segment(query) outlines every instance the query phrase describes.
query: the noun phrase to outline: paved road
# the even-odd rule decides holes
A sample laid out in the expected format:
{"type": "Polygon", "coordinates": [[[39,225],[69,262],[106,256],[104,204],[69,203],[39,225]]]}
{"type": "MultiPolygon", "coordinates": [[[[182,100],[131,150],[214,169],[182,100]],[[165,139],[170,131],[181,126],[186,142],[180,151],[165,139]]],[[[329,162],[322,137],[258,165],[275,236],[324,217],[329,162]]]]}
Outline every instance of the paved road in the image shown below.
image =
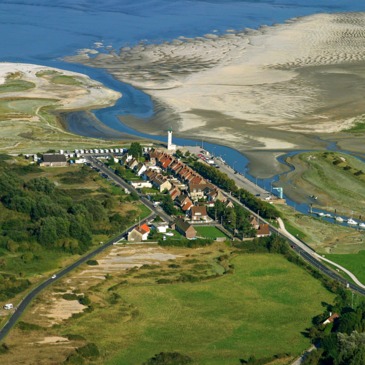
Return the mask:
{"type": "MultiPolygon", "coordinates": [[[[26,295],[7,322],[0,331],[0,341],[2,341],[10,330],[16,323],[27,307],[36,296],[44,289],[60,278],[66,275],[73,270],[90,259],[114,244],[116,242],[122,239],[135,225],[133,225],[118,235],[91,252],[82,257],[66,268],[58,272],[55,279],[49,278],[43,282],[26,295]]],[[[90,163],[104,173],[112,180],[132,192],[133,191],[141,197],[141,201],[153,212],[140,223],[142,223],[158,215],[163,219],[165,219],[168,223],[172,218],[164,212],[160,207],[154,207],[152,203],[147,199],[139,194],[132,186],[128,184],[94,157],[90,156],[88,158],[90,163]]]]}
{"type": "Polygon", "coordinates": [[[115,174],[113,170],[105,166],[106,165],[93,156],[88,156],[87,159],[92,166],[96,167],[110,179],[117,184],[130,191],[133,192],[139,196],[141,200],[149,209],[153,211],[163,219],[167,222],[169,222],[173,219],[167,214],[159,206],[155,207],[152,202],[147,199],[146,197],[141,194],[132,186],[122,179],[122,178],[115,174]]]}
{"type": "Polygon", "coordinates": [[[248,179],[243,175],[239,173],[235,173],[235,170],[230,166],[223,162],[218,158],[213,159],[218,166],[219,166],[221,171],[229,176],[229,178],[233,179],[238,187],[244,189],[254,195],[261,194],[259,195],[266,196],[270,195],[272,194],[254,183],[248,179]]]}

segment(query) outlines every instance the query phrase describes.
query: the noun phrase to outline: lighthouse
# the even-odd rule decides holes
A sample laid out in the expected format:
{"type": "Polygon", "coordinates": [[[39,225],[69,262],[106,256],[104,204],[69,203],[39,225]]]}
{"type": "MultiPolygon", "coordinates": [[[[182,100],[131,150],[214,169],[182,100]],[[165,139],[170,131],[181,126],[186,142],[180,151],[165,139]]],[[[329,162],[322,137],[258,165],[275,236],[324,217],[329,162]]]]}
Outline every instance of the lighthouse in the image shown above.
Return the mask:
{"type": "Polygon", "coordinates": [[[172,151],[176,150],[176,145],[172,144],[172,129],[169,129],[168,132],[168,136],[167,149],[168,151],[172,151]]]}

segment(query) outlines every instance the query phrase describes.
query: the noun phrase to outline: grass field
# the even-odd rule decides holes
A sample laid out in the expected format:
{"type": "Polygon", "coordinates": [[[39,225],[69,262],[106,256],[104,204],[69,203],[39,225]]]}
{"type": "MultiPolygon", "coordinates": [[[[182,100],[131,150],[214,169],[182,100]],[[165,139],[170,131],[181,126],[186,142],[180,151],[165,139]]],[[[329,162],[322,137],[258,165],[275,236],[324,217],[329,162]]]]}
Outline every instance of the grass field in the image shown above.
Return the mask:
{"type": "Polygon", "coordinates": [[[289,157],[287,161],[295,166],[295,170],[287,175],[284,180],[290,185],[284,187],[289,195],[293,194],[298,196],[302,195],[301,200],[309,202],[309,196],[317,196],[317,200],[310,200],[314,208],[318,207],[342,215],[350,216],[353,214],[356,218],[363,213],[364,204],[365,178],[365,163],[357,158],[346,154],[334,152],[308,152],[289,157]]]}
{"type": "Polygon", "coordinates": [[[304,241],[314,249],[320,253],[334,253],[338,254],[355,253],[365,249],[365,237],[364,233],[352,228],[332,223],[316,218],[296,212],[291,207],[283,205],[276,206],[285,217],[285,224],[290,232],[300,238],[304,236],[304,241]]]}
{"type": "Polygon", "coordinates": [[[194,226],[197,232],[197,235],[206,238],[210,238],[215,239],[221,237],[227,237],[224,233],[217,228],[213,226],[194,226]]]}
{"type": "Polygon", "coordinates": [[[277,255],[241,255],[232,260],[235,267],[234,274],[203,282],[182,284],[123,286],[118,292],[124,303],[109,308],[95,311],[82,318],[67,328],[68,332],[83,334],[89,341],[96,342],[103,353],[119,353],[110,360],[103,359],[100,363],[111,365],[122,364],[141,364],[153,355],[162,351],[176,351],[194,358],[194,364],[238,364],[241,358],[247,359],[251,355],[262,357],[285,352],[289,352],[294,355],[298,354],[309,346],[309,341],[301,334],[310,324],[312,316],[322,312],[321,301],[330,302],[333,296],[324,289],[319,282],[301,269],[277,255]],[[123,307],[133,308],[132,315],[126,319],[123,315],[123,307]]]}
{"type": "Polygon", "coordinates": [[[348,254],[344,255],[338,254],[327,254],[326,257],[331,260],[339,264],[344,267],[350,271],[365,285],[365,251],[361,251],[356,254],[348,254]]]}

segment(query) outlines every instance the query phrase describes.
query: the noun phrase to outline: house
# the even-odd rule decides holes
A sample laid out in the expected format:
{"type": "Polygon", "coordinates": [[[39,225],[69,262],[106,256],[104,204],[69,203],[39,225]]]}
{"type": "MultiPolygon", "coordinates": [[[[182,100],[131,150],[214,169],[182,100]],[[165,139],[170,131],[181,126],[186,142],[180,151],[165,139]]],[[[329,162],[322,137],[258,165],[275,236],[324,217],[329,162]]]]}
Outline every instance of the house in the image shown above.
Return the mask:
{"type": "Polygon", "coordinates": [[[138,165],[138,161],[134,158],[132,158],[132,159],[125,163],[125,164],[128,168],[132,170],[138,165]]]}
{"type": "Polygon", "coordinates": [[[43,160],[40,164],[40,166],[63,167],[68,165],[67,164],[66,156],[62,154],[44,154],[43,156],[43,160]]]}
{"type": "Polygon", "coordinates": [[[163,192],[165,190],[169,191],[172,187],[171,183],[168,181],[167,177],[166,177],[161,174],[157,174],[156,176],[152,177],[150,181],[151,181],[152,185],[156,187],[160,192],[163,192]]]}
{"type": "Polygon", "coordinates": [[[209,217],[207,213],[206,206],[192,206],[190,210],[190,214],[192,222],[193,221],[205,221],[209,220],[209,217]]]}
{"type": "Polygon", "coordinates": [[[138,165],[134,167],[135,173],[136,171],[137,176],[141,176],[147,169],[147,168],[143,163],[139,163],[138,165]]]}
{"type": "Polygon", "coordinates": [[[226,202],[227,199],[223,194],[221,190],[215,187],[213,187],[209,185],[205,188],[204,192],[207,198],[208,203],[209,202],[213,202],[213,203],[217,201],[226,202]]]}
{"type": "Polygon", "coordinates": [[[256,237],[267,237],[271,235],[270,229],[268,224],[260,224],[258,228],[257,227],[256,237]]]}
{"type": "Polygon", "coordinates": [[[254,216],[250,216],[250,223],[253,228],[257,230],[258,228],[259,230],[259,224],[257,218],[254,216]]]}
{"type": "Polygon", "coordinates": [[[134,228],[133,230],[128,233],[128,241],[140,242],[148,239],[148,236],[150,232],[150,228],[146,225],[148,224],[144,224],[134,228]]]}
{"type": "Polygon", "coordinates": [[[174,188],[170,190],[169,195],[170,195],[172,200],[174,201],[175,199],[181,195],[181,192],[179,188],[175,187],[174,188]]]}
{"type": "Polygon", "coordinates": [[[197,233],[194,227],[187,222],[180,218],[178,218],[174,223],[174,227],[179,233],[183,235],[187,238],[190,239],[195,238],[197,233]]]}
{"type": "Polygon", "coordinates": [[[136,189],[148,188],[152,188],[152,184],[148,181],[131,181],[130,184],[132,186],[136,189]]]}
{"type": "Polygon", "coordinates": [[[185,212],[189,211],[189,210],[193,205],[193,204],[189,197],[185,195],[180,195],[176,200],[181,209],[185,212]]]}
{"type": "Polygon", "coordinates": [[[168,225],[166,222],[157,222],[155,223],[154,221],[153,226],[157,231],[157,232],[162,233],[166,233],[167,230],[169,226],[168,225]]]}
{"type": "Polygon", "coordinates": [[[206,187],[206,184],[194,184],[190,183],[189,186],[189,191],[190,197],[192,201],[197,201],[205,198],[205,194],[204,191],[206,187]]]}
{"type": "Polygon", "coordinates": [[[333,313],[333,315],[330,311],[330,316],[321,324],[326,325],[332,323],[338,318],[340,317],[338,313],[333,313]]]}

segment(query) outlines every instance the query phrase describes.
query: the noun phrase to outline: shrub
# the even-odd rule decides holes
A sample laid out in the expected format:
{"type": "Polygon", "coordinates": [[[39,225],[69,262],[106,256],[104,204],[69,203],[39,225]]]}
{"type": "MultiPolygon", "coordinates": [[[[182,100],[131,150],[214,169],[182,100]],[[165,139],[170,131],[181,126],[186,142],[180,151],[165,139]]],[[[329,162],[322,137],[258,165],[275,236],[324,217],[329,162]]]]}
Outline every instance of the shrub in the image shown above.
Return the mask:
{"type": "Polygon", "coordinates": [[[42,327],[36,324],[28,323],[29,322],[20,321],[17,325],[20,330],[27,331],[38,330],[42,329],[42,327]]]}
{"type": "Polygon", "coordinates": [[[100,354],[98,348],[95,343],[89,343],[84,346],[76,349],[76,352],[81,356],[85,358],[94,358],[99,356],[100,354]]]}
{"type": "Polygon", "coordinates": [[[86,262],[86,263],[91,266],[94,266],[99,265],[98,261],[93,259],[91,259],[86,262]]]}
{"type": "Polygon", "coordinates": [[[189,356],[183,355],[177,352],[161,352],[150,359],[146,362],[142,364],[145,365],[183,365],[188,364],[192,362],[192,360],[189,356]]]}

